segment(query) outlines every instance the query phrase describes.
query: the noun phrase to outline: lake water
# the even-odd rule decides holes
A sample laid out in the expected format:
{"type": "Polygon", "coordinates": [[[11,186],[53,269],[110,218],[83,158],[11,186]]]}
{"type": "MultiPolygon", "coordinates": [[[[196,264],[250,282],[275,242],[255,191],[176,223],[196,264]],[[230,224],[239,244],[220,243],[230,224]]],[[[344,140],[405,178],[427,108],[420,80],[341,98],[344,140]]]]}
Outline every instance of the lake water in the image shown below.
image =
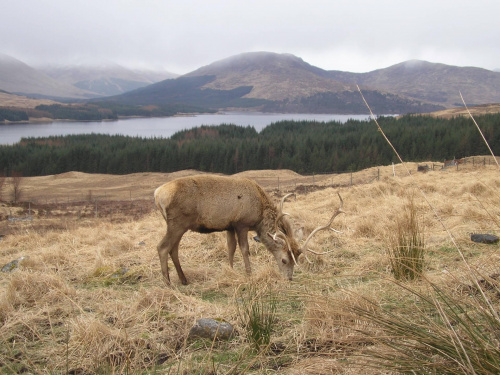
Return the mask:
{"type": "Polygon", "coordinates": [[[18,142],[24,137],[41,137],[61,135],[98,133],[102,134],[136,136],[147,138],[156,137],[168,138],[179,131],[203,125],[233,124],[243,126],[251,126],[260,131],[271,123],[283,120],[337,121],[344,122],[350,119],[366,120],[370,117],[366,115],[307,114],[282,114],[235,112],[227,112],[215,114],[205,114],[193,116],[150,118],[119,119],[115,121],[83,122],[67,122],[63,121],[50,123],[10,124],[0,125],[0,144],[13,144],[18,142]]]}

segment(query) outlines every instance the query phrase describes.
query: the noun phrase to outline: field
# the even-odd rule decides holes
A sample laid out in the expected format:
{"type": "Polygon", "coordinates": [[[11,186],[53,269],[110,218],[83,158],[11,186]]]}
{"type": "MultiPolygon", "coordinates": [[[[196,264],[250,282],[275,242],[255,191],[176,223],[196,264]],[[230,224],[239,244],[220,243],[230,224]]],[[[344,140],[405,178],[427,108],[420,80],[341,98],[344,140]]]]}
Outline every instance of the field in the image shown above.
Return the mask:
{"type": "MultiPolygon", "coordinates": [[[[332,251],[325,255],[308,254],[309,261],[300,258],[291,282],[281,276],[271,255],[260,243],[250,239],[252,276],[245,275],[241,254],[237,251],[234,270],[228,266],[225,233],[200,234],[187,232],[180,243],[180,260],[189,283],[181,286],[170,261],[172,286],[165,285],[162,279],[156,246],[164,234],[166,226],[161,214],[152,208],[152,192],[156,187],[170,179],[193,171],[171,174],[137,174],[125,176],[89,175],[75,172],[54,176],[24,178],[24,194],[53,202],[92,200],[89,191],[99,191],[101,201],[106,192],[115,199],[114,205],[126,207],[112,216],[40,214],[34,204],[31,221],[0,221],[0,267],[24,256],[18,270],[0,273],[0,373],[60,374],[126,373],[141,374],[275,374],[396,374],[379,360],[391,356],[403,361],[401,352],[387,344],[390,331],[372,313],[420,322],[446,316],[424,304],[419,296],[432,296],[424,301],[444,301],[432,294],[436,288],[453,300],[464,304],[471,315],[479,319],[474,306],[480,307],[483,294],[494,312],[500,307],[497,280],[500,273],[499,244],[478,244],[470,240],[471,233],[498,234],[500,213],[500,173],[496,166],[490,165],[417,172],[416,164],[410,163],[411,176],[407,175],[402,165],[392,167],[381,167],[380,180],[365,179],[365,183],[331,188],[332,176],[325,176],[315,189],[287,188],[298,193],[284,204],[295,225],[307,235],[317,226],[326,223],[339,204],[338,192],[343,197],[345,214],[338,216],[332,226],[343,232],[320,231],[309,246],[318,252],[332,251]],[[408,281],[395,281],[388,252],[404,212],[412,199],[425,242],[423,277],[408,281]],[[273,307],[269,345],[256,345],[247,334],[246,310],[249,306],[273,307]],[[227,342],[188,337],[189,330],[199,318],[209,318],[232,323],[238,334],[227,342]],[[140,212],[133,202],[145,205],[140,212]]],[[[297,176],[291,171],[254,171],[241,174],[250,178],[263,177],[266,172],[284,182],[297,176]]],[[[450,360],[449,368],[460,368],[459,362],[426,349],[431,367],[450,360]]],[[[451,327],[449,341],[466,334],[457,317],[446,326],[451,327]]],[[[283,193],[261,179],[261,183],[278,203],[283,193]]],[[[27,208],[3,205],[1,209],[22,218],[27,208]]],[[[498,356],[498,344],[493,337],[492,351],[498,356]]],[[[405,343],[409,349],[416,340],[412,336],[405,343]]],[[[395,342],[402,338],[400,333],[389,338],[395,342]]],[[[493,335],[490,327],[484,329],[486,336],[493,335]]],[[[373,171],[358,172],[372,176],[373,171]]]]}

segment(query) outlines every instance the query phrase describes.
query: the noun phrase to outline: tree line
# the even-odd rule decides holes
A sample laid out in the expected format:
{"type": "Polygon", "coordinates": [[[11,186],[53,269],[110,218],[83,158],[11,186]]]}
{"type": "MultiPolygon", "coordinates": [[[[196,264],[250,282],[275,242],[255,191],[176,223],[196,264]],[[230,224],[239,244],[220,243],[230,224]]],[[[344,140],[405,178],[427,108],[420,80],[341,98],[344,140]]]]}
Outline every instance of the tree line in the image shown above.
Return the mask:
{"type": "MultiPolygon", "coordinates": [[[[336,122],[296,121],[282,121],[270,124],[259,133],[251,126],[244,127],[231,124],[222,124],[218,126],[203,126],[179,132],[168,138],[147,138],[97,134],[61,136],[38,138],[24,138],[17,144],[0,147],[0,172],[7,176],[18,172],[25,176],[49,175],[73,171],[92,173],[123,174],[142,172],[170,172],[187,169],[230,174],[246,170],[273,169],[290,169],[302,174],[354,171],[374,166],[398,162],[392,150],[378,131],[373,121],[350,120],[345,123],[336,122]]],[[[394,117],[381,117],[377,119],[386,134],[405,161],[435,161],[490,153],[470,118],[464,117],[449,119],[407,115],[398,119],[394,117]]],[[[500,114],[479,116],[475,118],[496,155],[500,152],[500,114]]]]}

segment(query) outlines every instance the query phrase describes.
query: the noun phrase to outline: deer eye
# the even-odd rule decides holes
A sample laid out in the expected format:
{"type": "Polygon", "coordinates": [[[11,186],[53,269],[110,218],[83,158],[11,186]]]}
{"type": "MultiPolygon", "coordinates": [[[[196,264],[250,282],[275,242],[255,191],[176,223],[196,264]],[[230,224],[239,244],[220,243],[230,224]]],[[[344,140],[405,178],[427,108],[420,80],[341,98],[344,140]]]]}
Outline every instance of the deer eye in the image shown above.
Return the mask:
{"type": "Polygon", "coordinates": [[[287,260],[286,259],[282,259],[282,262],[283,264],[287,264],[287,260]]]}

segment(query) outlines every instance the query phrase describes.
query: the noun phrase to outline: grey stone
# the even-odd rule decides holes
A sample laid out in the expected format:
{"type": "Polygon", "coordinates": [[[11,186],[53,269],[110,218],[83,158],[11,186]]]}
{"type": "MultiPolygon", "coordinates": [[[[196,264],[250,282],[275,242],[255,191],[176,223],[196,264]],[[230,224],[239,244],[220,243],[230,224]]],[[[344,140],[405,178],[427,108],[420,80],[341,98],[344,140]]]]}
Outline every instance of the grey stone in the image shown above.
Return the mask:
{"type": "Polygon", "coordinates": [[[500,238],[494,235],[486,234],[471,234],[471,239],[473,242],[489,244],[493,244],[498,242],[500,238]]]}
{"type": "Polygon", "coordinates": [[[7,273],[13,272],[19,268],[21,262],[29,257],[24,257],[21,257],[8,263],[2,267],[1,271],[7,273]]]}
{"type": "Polygon", "coordinates": [[[190,330],[188,337],[191,338],[206,338],[212,340],[216,339],[219,340],[228,340],[235,335],[235,330],[233,326],[229,323],[212,319],[203,318],[198,320],[194,326],[190,330]]]}

